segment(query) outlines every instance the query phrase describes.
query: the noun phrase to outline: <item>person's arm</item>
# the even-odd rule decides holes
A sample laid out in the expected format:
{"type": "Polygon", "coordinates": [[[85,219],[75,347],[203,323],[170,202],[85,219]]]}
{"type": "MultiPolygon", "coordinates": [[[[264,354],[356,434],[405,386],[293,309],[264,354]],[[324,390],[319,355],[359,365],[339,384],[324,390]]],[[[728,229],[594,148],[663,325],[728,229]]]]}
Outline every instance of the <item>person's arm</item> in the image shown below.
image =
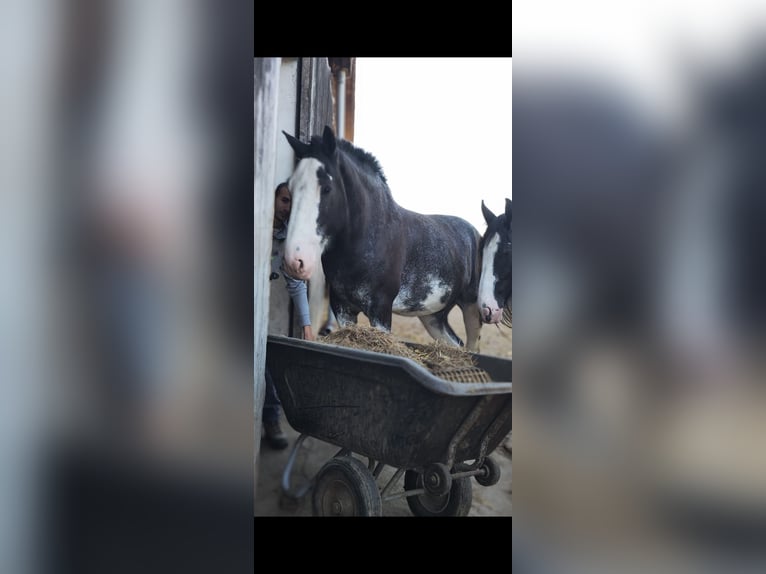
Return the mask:
{"type": "Polygon", "coordinates": [[[291,277],[283,272],[288,292],[289,293],[297,311],[299,320],[303,328],[303,335],[304,339],[311,340],[315,339],[311,326],[310,313],[307,292],[307,286],[305,282],[291,277]]]}

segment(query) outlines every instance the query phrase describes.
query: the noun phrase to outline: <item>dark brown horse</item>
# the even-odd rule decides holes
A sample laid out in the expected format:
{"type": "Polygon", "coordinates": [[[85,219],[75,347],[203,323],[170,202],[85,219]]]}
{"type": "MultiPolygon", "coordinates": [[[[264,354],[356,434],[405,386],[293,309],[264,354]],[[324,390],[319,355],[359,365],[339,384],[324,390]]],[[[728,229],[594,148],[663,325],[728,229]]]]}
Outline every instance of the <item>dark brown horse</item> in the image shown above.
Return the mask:
{"type": "Polygon", "coordinates": [[[444,215],[425,215],[405,209],[395,202],[379,164],[372,155],[344,140],[336,140],[333,130],[326,126],[322,137],[314,136],[308,145],[284,133],[300,160],[289,182],[293,195],[293,209],[285,249],[285,266],[289,273],[301,279],[308,279],[321,261],[330,290],[330,305],[341,327],[355,322],[360,311],[367,316],[372,326],[385,330],[391,330],[392,313],[418,317],[432,337],[458,345],[463,343],[446,321],[449,313],[457,304],[463,312],[469,350],[478,350],[481,322],[477,300],[480,271],[479,232],[463,218],[444,215]]]}

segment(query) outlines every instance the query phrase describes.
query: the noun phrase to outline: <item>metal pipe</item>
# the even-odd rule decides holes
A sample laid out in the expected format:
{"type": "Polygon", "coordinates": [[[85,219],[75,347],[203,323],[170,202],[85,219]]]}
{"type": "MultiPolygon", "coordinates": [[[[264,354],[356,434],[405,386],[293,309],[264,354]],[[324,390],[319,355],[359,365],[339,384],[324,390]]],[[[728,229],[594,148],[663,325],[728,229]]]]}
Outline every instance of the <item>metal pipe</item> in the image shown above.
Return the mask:
{"type": "Polygon", "coordinates": [[[388,492],[397,481],[400,477],[405,471],[403,468],[398,468],[392,477],[389,481],[381,491],[381,496],[384,501],[391,499],[399,498],[404,495],[403,493],[392,496],[386,496],[388,492]]]}
{"type": "Polygon", "coordinates": [[[337,97],[337,137],[340,138],[345,139],[345,106],[346,84],[346,69],[341,68],[338,73],[337,89],[336,93],[337,97]]]}

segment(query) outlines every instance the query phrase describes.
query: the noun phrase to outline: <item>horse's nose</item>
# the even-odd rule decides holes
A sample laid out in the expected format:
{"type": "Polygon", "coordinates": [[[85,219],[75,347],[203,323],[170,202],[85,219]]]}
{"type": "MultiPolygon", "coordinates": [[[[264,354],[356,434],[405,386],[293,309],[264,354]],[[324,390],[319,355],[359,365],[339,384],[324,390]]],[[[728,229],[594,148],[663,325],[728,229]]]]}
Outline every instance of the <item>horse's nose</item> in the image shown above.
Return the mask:
{"type": "Polygon", "coordinates": [[[285,257],[284,262],[289,274],[299,279],[308,279],[308,269],[304,259],[293,257],[285,257]]]}
{"type": "Polygon", "coordinates": [[[481,315],[483,322],[488,323],[499,323],[500,319],[502,315],[502,309],[498,308],[492,308],[486,304],[483,304],[481,310],[481,315]]]}

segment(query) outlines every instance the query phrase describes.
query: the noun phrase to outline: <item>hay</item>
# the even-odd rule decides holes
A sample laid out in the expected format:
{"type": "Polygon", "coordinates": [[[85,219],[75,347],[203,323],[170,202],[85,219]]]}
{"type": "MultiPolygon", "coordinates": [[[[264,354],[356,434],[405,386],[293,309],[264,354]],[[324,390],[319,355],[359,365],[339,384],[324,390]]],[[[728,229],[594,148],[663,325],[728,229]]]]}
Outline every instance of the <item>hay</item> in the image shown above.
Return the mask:
{"type": "Polygon", "coordinates": [[[472,382],[476,383],[491,382],[490,374],[478,367],[463,367],[443,369],[432,369],[431,372],[435,375],[443,379],[454,382],[472,382]]]}
{"type": "Polygon", "coordinates": [[[456,382],[487,382],[491,380],[487,372],[477,367],[474,357],[467,350],[439,341],[411,348],[392,334],[372,327],[356,325],[339,329],[319,338],[320,342],[404,357],[413,360],[441,378],[456,382]]]}
{"type": "Polygon", "coordinates": [[[319,338],[321,342],[387,354],[401,356],[412,359],[423,364],[412,350],[390,333],[382,331],[372,327],[356,325],[339,329],[319,338]]]}
{"type": "Polygon", "coordinates": [[[430,370],[441,370],[465,368],[475,366],[475,362],[472,356],[462,348],[453,346],[441,341],[434,341],[426,345],[423,345],[416,351],[422,363],[430,370]]]}

